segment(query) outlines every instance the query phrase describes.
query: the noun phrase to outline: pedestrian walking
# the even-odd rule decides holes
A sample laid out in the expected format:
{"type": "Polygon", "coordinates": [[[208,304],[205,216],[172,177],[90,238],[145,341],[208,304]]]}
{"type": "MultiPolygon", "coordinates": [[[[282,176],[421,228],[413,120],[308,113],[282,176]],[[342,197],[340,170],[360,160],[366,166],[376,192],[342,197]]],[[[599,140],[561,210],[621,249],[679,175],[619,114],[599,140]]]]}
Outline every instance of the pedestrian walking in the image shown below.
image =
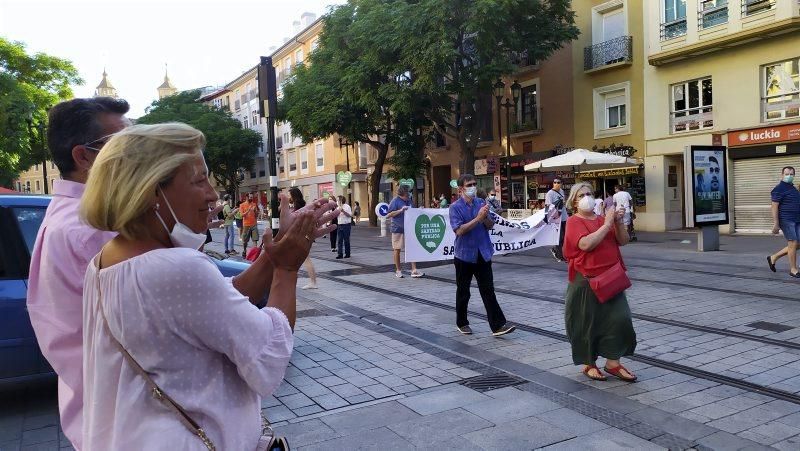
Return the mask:
{"type": "Polygon", "coordinates": [[[558,210],[560,214],[560,226],[559,245],[551,247],[551,253],[554,259],[560,262],[565,262],[564,257],[562,252],[567,226],[568,213],[566,207],[566,201],[565,194],[562,188],[562,180],[559,178],[555,178],[553,182],[552,189],[547,192],[545,198],[545,208],[552,206],[558,210]]]}
{"type": "Polygon", "coordinates": [[[476,197],[477,183],[475,176],[468,174],[462,174],[457,181],[461,197],[448,208],[451,227],[456,235],[454,245],[455,249],[454,260],[457,286],[456,297],[456,324],[459,331],[466,335],[472,334],[467,315],[470,296],[470,286],[474,275],[487,314],[490,327],[494,336],[499,336],[515,331],[515,326],[508,325],[496,297],[493,281],[492,258],[494,251],[489,235],[489,231],[495,224],[489,216],[489,207],[483,200],[476,197]]]}
{"type": "Polygon", "coordinates": [[[355,200],[353,210],[353,221],[354,219],[353,225],[356,226],[360,222],[361,218],[361,207],[359,202],[355,200]]]}
{"type": "MultiPolygon", "coordinates": [[[[400,254],[404,247],[404,215],[406,210],[414,207],[413,202],[409,194],[409,188],[405,185],[398,185],[396,192],[396,197],[389,203],[387,218],[391,218],[390,228],[393,253],[393,258],[395,266],[395,278],[404,278],[400,261],[400,254]]],[[[416,262],[411,262],[411,278],[418,278],[423,277],[424,273],[417,270],[416,262]]]]}
{"type": "Polygon", "coordinates": [[[338,204],[341,212],[338,217],[337,221],[338,225],[337,230],[337,255],[336,259],[349,258],[351,257],[351,246],[350,239],[352,220],[352,210],[350,206],[346,201],[345,197],[340,195],[338,198],[338,204]]]}
{"type": "Polygon", "coordinates": [[[246,258],[248,244],[252,239],[254,247],[258,247],[259,233],[257,223],[257,205],[254,201],[253,193],[247,193],[247,201],[241,204],[239,208],[242,215],[243,230],[242,235],[243,247],[242,258],[246,258]]]}
{"type": "Polygon", "coordinates": [[[570,217],[563,251],[568,263],[568,285],[565,297],[565,317],[566,331],[571,345],[573,362],[577,365],[584,365],[583,373],[592,380],[606,380],[596,364],[597,357],[606,357],[604,371],[624,381],[633,382],[637,377],[620,363],[620,358],[634,354],[636,346],[636,337],[624,288],[629,282],[625,273],[626,269],[619,247],[628,243],[629,239],[626,226],[623,221],[624,209],[607,209],[604,216],[595,215],[592,187],[589,183],[582,182],[573,185],[566,203],[575,214],[570,217]],[[609,282],[601,286],[595,286],[589,283],[594,278],[609,282]]]}
{"type": "Polygon", "coordinates": [[[628,193],[622,185],[616,185],[614,189],[615,191],[613,198],[616,209],[624,208],[624,214],[623,221],[627,229],[631,241],[636,241],[633,224],[634,216],[632,196],[628,193]]]}
{"type": "MultiPolygon", "coordinates": [[[[130,124],[125,115],[130,108],[126,101],[105,97],[86,99],[79,98],[57,104],[49,110],[48,144],[53,163],[58,167],[62,178],[53,182],[53,197],[48,206],[31,253],[27,298],[27,308],[40,350],[58,376],[58,406],[62,430],[74,447],[79,450],[84,448],[82,439],[84,376],[82,365],[84,276],[89,262],[104,244],[116,236],[113,232],[98,230],[85,224],[79,217],[79,204],[84,193],[89,172],[100,152],[112,135],[130,124]]],[[[112,191],[114,183],[104,187],[112,191]]]]}
{"type": "Polygon", "coordinates": [[[788,255],[791,277],[800,278],[797,262],[797,250],[800,245],[800,193],[794,184],[795,168],[788,166],[782,169],[782,177],[771,193],[771,212],[774,224],[772,232],[776,234],[781,230],[787,242],[787,246],[771,256],[766,256],[770,270],[776,272],[776,262],[781,258],[788,255]]]}
{"type": "Polygon", "coordinates": [[[224,219],[223,226],[225,233],[225,237],[224,241],[225,245],[225,252],[228,256],[237,254],[234,248],[235,242],[236,231],[234,223],[235,219],[235,213],[239,209],[234,208],[232,199],[229,194],[225,194],[223,198],[224,203],[222,213],[224,219]]]}
{"type": "Polygon", "coordinates": [[[293,350],[293,328],[296,317],[296,272],[307,256],[313,239],[324,232],[325,211],[333,208],[322,203],[301,211],[289,212],[286,196],[282,196],[281,239],[273,243],[269,234],[261,256],[236,278],[225,278],[203,253],[196,251],[203,243],[209,205],[218,197],[209,180],[202,152],[206,142],[202,133],[184,124],[136,125],[114,136],[100,153],[88,179],[86,191],[80,207],[82,217],[91,227],[119,235],[104,246],[87,267],[83,300],[84,337],[82,367],[86,369],[83,441],[86,450],[192,449],[255,450],[262,442],[261,396],[268,396],[281,384],[293,350]],[[269,291],[269,306],[260,311],[253,305],[269,291]]]}
{"type": "MultiPolygon", "coordinates": [[[[293,211],[300,210],[306,206],[306,202],[300,189],[296,187],[289,188],[289,195],[290,209],[293,211]]],[[[302,289],[317,289],[317,281],[315,268],[310,256],[303,262],[303,266],[309,278],[309,283],[303,286],[302,289]]]]}
{"type": "MultiPolygon", "coordinates": [[[[338,233],[337,229],[335,229],[329,234],[331,250],[332,254],[337,252],[337,245],[338,233]]],[[[338,217],[339,216],[335,217],[331,220],[331,224],[336,225],[338,225],[338,217]]]]}

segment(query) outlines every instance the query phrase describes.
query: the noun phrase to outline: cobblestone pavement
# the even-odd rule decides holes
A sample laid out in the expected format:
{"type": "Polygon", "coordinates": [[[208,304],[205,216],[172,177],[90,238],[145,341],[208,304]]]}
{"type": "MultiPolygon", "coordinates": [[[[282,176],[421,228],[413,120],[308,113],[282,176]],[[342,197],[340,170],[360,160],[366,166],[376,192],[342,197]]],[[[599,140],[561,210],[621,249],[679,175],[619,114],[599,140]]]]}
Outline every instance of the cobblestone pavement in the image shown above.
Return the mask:
{"type": "MultiPolygon", "coordinates": [[[[334,260],[325,240],[320,239],[312,252],[319,277],[319,290],[299,290],[295,353],[284,382],[273,396],[263,400],[265,414],[296,449],[714,449],[800,449],[800,297],[797,282],[787,277],[785,262],[779,263],[779,274],[770,273],[762,259],[782,244],[774,237],[722,237],[722,253],[694,253],[694,234],[639,234],[640,241],[623,250],[634,284],[628,295],[639,341],[636,360],[625,361],[641,380],[633,385],[619,381],[593,382],[585,379],[571,360],[569,346],[564,340],[563,307],[566,267],[549,259],[545,249],[493,259],[498,298],[506,314],[521,330],[500,338],[491,338],[476,288],[470,308],[473,336],[463,336],[454,329],[454,273],[451,264],[425,265],[425,279],[394,278],[389,239],[377,237],[378,230],[360,226],[353,229],[353,259],[334,260]]],[[[59,431],[52,384],[15,391],[0,400],[0,449],[55,449],[68,445],[59,431]]],[[[213,248],[223,240],[215,230],[213,248]]]]}

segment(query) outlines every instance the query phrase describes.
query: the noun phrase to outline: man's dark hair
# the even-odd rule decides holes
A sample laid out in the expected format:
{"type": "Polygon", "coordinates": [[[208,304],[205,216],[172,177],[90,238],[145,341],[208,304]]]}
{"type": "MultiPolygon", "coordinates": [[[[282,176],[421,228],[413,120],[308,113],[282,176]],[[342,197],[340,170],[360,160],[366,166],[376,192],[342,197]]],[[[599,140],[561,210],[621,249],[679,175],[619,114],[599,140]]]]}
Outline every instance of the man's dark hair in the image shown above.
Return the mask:
{"type": "Polygon", "coordinates": [[[615,185],[615,190],[620,191],[624,191],[624,187],[623,186],[618,184],[619,185],[615,185]]]}
{"type": "Polygon", "coordinates": [[[464,187],[465,183],[469,181],[477,181],[476,177],[474,175],[470,174],[461,174],[457,180],[457,186],[462,187],[464,187]]]}
{"type": "Polygon", "coordinates": [[[79,98],[59,103],[50,109],[47,139],[53,162],[58,168],[62,176],[70,174],[75,170],[75,166],[72,154],[73,147],[91,142],[100,138],[103,131],[97,116],[104,114],[114,114],[125,115],[129,110],[129,105],[125,100],[106,97],[98,97],[94,98],[79,98]]]}
{"type": "Polygon", "coordinates": [[[790,166],[785,166],[781,171],[781,175],[787,169],[792,170],[790,171],[796,172],[794,167],[790,166]]]}
{"type": "Polygon", "coordinates": [[[710,157],[709,158],[709,162],[713,162],[717,164],[718,166],[719,164],[719,163],[716,157],[712,156],[710,157]]]}

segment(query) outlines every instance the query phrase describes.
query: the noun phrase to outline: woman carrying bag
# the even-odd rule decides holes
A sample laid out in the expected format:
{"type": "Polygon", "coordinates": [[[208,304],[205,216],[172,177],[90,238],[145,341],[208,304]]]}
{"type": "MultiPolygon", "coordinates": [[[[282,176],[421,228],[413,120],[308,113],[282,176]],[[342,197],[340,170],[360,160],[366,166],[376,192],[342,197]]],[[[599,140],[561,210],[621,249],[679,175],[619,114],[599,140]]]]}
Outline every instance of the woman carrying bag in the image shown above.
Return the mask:
{"type": "Polygon", "coordinates": [[[627,228],[622,219],[624,210],[606,209],[605,216],[596,215],[592,186],[587,183],[576,183],[571,189],[566,205],[574,212],[567,222],[567,231],[563,248],[563,253],[568,262],[568,274],[569,282],[565,297],[565,312],[566,332],[571,344],[573,360],[576,365],[584,365],[583,373],[590,379],[604,381],[605,377],[596,365],[598,356],[606,357],[604,371],[626,382],[635,382],[636,376],[622,365],[618,359],[633,354],[636,346],[636,337],[626,296],[624,291],[630,284],[619,248],[629,242],[627,228]]]}

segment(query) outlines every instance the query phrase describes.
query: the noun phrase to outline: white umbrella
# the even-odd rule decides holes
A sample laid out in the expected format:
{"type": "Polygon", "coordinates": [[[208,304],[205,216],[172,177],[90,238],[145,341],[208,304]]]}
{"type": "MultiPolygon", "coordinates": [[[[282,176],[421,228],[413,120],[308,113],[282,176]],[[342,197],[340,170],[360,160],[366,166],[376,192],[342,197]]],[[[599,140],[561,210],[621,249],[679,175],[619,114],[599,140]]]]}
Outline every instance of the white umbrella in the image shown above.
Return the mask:
{"type": "Polygon", "coordinates": [[[576,149],[572,151],[536,162],[525,165],[524,170],[535,172],[578,172],[592,170],[617,169],[637,166],[640,162],[636,159],[604,153],[594,152],[584,149],[576,149]]]}

